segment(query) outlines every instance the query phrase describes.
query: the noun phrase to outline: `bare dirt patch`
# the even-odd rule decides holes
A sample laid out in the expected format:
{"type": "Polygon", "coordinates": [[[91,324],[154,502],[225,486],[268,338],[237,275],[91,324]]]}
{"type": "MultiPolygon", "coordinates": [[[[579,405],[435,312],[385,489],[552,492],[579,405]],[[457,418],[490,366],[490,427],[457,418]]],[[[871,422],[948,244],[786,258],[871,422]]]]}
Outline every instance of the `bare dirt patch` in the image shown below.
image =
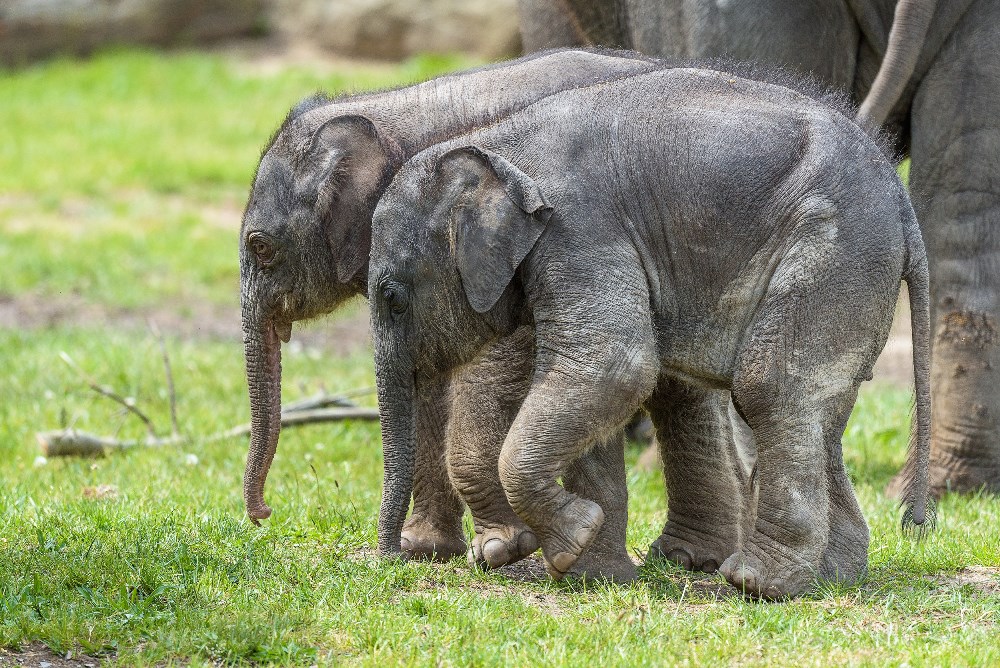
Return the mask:
{"type": "Polygon", "coordinates": [[[64,654],[57,654],[43,644],[35,642],[18,650],[12,650],[0,648],[0,667],[14,666],[30,668],[96,668],[103,664],[114,663],[114,656],[96,657],[72,651],[64,654]]]}
{"type": "Polygon", "coordinates": [[[924,576],[949,588],[959,588],[965,586],[969,586],[978,591],[987,595],[1000,596],[1000,567],[974,566],[968,566],[961,569],[952,575],[924,576]]]}
{"type": "MultiPolygon", "coordinates": [[[[192,340],[217,340],[239,342],[242,338],[239,307],[205,303],[165,304],[150,308],[132,309],[96,304],[76,295],[49,296],[30,293],[13,296],[0,293],[0,329],[43,330],[60,327],[81,328],[96,327],[132,331],[146,331],[151,320],[166,334],[192,340]]],[[[369,320],[366,309],[349,307],[337,317],[295,324],[290,347],[299,350],[315,349],[324,354],[348,356],[368,348],[370,344],[369,320]]]]}

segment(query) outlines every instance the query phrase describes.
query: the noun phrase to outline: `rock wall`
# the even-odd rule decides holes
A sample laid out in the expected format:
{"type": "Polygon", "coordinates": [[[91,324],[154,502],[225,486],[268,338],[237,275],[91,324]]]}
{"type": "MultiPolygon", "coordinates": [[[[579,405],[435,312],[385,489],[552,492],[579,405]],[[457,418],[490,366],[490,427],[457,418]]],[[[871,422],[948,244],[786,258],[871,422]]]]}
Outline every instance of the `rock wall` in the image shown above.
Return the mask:
{"type": "Polygon", "coordinates": [[[489,58],[514,55],[520,51],[516,14],[516,0],[0,0],[0,64],[16,65],[59,54],[84,54],[109,44],[156,45],[198,44],[243,36],[268,34],[284,41],[307,41],[337,54],[368,58],[397,59],[424,52],[463,52],[489,58]]]}
{"type": "Polygon", "coordinates": [[[143,44],[154,45],[195,44],[254,33],[262,29],[267,0],[1,0],[0,5],[0,63],[17,65],[58,54],[84,54],[107,44],[143,44]]]}
{"type": "Polygon", "coordinates": [[[339,54],[370,58],[397,59],[424,52],[463,52],[493,59],[520,53],[520,44],[515,0],[271,0],[271,22],[278,33],[290,39],[309,39],[325,49],[339,54]]]}

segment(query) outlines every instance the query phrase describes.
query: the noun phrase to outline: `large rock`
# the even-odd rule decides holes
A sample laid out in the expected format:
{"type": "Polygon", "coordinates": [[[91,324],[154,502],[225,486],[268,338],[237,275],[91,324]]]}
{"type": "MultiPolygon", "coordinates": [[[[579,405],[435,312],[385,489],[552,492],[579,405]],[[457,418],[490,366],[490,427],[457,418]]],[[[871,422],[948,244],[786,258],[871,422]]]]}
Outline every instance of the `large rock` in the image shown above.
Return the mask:
{"type": "Polygon", "coordinates": [[[105,44],[143,44],[162,45],[199,43],[258,32],[263,24],[267,0],[0,0],[0,64],[20,64],[53,54],[83,54],[105,44]]]}
{"type": "Polygon", "coordinates": [[[288,39],[308,39],[333,52],[350,56],[386,59],[398,59],[420,53],[434,52],[441,53],[462,52],[487,58],[498,58],[516,55],[521,52],[515,0],[271,0],[271,25],[288,39]]]}

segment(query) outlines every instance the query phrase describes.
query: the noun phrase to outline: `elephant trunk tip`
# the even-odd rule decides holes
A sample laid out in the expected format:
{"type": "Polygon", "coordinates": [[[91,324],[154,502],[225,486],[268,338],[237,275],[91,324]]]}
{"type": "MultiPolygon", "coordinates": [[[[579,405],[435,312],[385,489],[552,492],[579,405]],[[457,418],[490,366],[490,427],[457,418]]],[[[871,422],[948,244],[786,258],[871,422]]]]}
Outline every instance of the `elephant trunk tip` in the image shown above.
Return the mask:
{"type": "Polygon", "coordinates": [[[256,526],[260,526],[260,520],[266,519],[270,517],[272,513],[272,509],[266,504],[260,494],[254,497],[248,496],[245,501],[247,515],[252,523],[256,526]]]}

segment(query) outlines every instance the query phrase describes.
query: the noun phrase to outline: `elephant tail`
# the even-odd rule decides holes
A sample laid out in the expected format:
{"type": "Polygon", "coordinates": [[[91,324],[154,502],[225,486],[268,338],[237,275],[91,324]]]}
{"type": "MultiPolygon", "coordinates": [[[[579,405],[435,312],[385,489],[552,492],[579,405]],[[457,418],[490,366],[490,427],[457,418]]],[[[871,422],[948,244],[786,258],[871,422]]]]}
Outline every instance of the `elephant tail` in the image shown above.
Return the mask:
{"type": "Polygon", "coordinates": [[[930,496],[929,475],[931,428],[930,351],[930,314],[929,271],[926,251],[912,206],[904,191],[901,195],[901,213],[903,217],[906,252],[906,258],[902,279],[906,283],[910,302],[915,396],[915,412],[903,478],[905,482],[902,488],[901,502],[905,507],[902,523],[903,531],[915,530],[919,538],[935,526],[934,502],[930,496]]]}
{"type": "Polygon", "coordinates": [[[882,125],[902,95],[914,72],[930,25],[933,19],[938,0],[899,0],[895,8],[893,23],[889,34],[886,52],[871,88],[857,113],[860,124],[876,128],[882,125]]]}

